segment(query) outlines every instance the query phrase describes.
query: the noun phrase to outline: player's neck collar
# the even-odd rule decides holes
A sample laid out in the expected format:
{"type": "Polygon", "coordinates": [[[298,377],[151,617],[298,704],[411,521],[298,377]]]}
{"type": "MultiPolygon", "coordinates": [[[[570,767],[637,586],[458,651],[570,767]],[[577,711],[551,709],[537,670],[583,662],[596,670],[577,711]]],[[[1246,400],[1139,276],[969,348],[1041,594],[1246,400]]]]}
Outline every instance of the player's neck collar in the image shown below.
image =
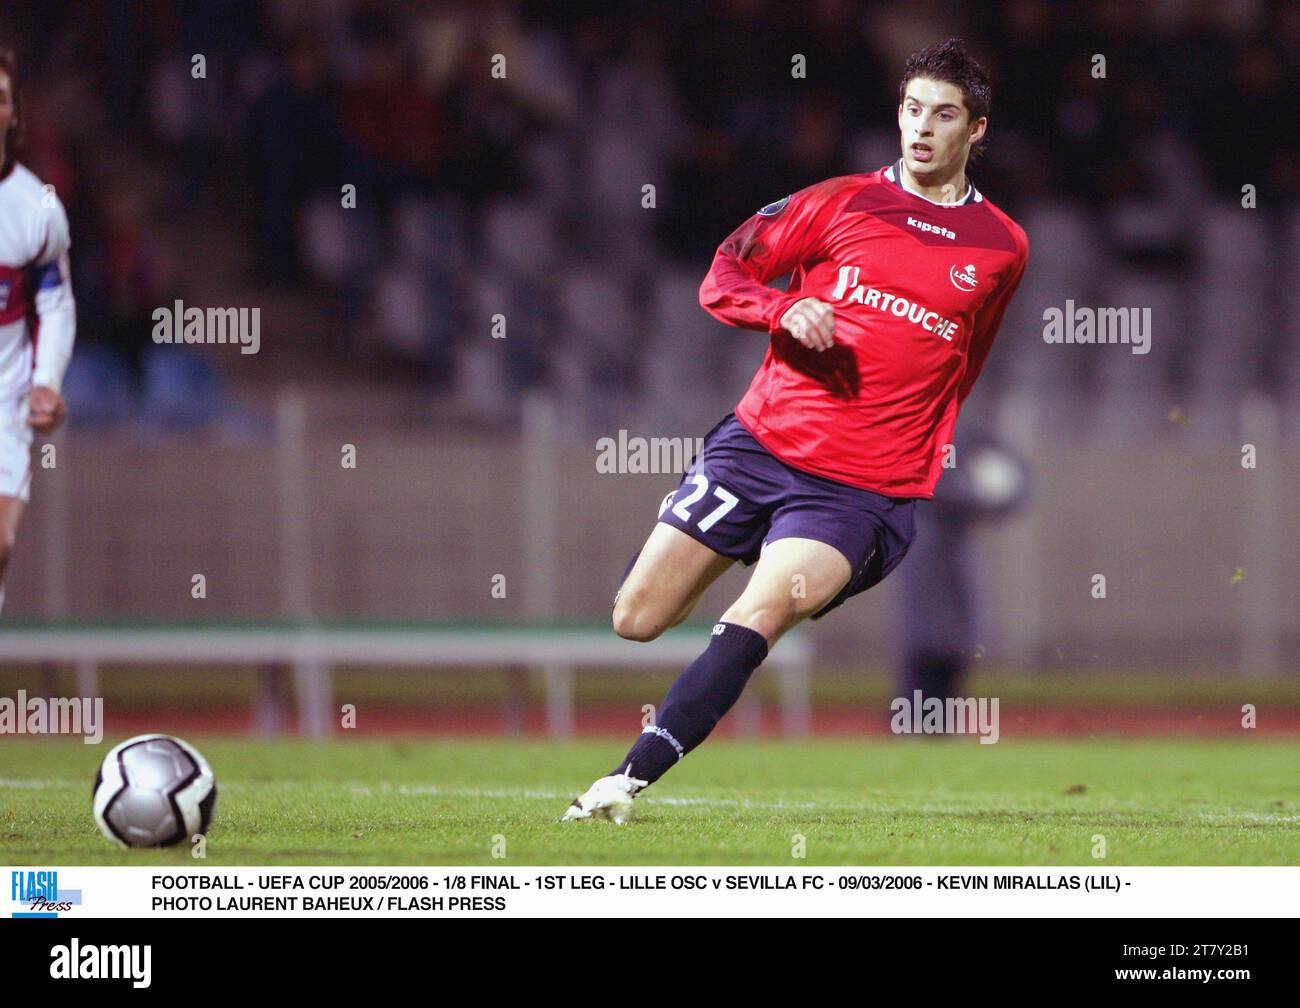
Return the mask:
{"type": "Polygon", "coordinates": [[[923,200],[936,206],[947,207],[963,206],[969,203],[982,201],[983,197],[968,178],[966,191],[962,198],[952,203],[943,203],[929,198],[908,188],[905,182],[905,178],[902,157],[891,166],[885,169],[884,174],[888,180],[910,195],[923,200]]]}

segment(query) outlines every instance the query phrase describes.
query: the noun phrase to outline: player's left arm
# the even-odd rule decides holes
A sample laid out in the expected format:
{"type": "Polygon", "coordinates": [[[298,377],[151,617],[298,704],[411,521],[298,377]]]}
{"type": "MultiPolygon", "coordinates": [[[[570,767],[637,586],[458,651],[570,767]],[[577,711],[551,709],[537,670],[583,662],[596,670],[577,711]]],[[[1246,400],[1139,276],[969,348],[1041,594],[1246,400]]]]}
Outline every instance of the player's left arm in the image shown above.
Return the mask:
{"type": "Polygon", "coordinates": [[[1020,250],[1013,269],[999,290],[977,311],[974,319],[966,366],[958,391],[959,406],[968,396],[981,372],[1007,309],[1022,279],[1027,260],[1028,245],[1026,239],[1020,250]]]}
{"type": "Polygon", "coordinates": [[[51,206],[43,207],[44,242],[41,252],[31,267],[35,309],[39,325],[36,343],[36,356],[29,402],[28,424],[41,434],[55,430],[66,416],[66,404],[61,392],[61,384],[73,349],[76,325],[75,303],[71,282],[69,253],[70,239],[66,213],[56,198],[51,206]]]}

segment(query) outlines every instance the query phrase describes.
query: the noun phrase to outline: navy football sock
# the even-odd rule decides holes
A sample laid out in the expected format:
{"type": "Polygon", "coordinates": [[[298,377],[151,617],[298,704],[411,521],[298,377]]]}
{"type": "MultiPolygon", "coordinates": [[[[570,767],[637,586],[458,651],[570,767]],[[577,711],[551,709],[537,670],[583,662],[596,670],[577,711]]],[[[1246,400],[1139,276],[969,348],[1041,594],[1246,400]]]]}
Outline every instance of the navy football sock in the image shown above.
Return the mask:
{"type": "Polygon", "coordinates": [[[629,772],[632,777],[653,783],[687,753],[702,743],[740,696],[751,674],[768,654],[767,642],[761,634],[738,624],[718,623],[707,648],[678,678],[670,688],[659,710],[655,724],[646,728],[613,774],[629,772]]]}

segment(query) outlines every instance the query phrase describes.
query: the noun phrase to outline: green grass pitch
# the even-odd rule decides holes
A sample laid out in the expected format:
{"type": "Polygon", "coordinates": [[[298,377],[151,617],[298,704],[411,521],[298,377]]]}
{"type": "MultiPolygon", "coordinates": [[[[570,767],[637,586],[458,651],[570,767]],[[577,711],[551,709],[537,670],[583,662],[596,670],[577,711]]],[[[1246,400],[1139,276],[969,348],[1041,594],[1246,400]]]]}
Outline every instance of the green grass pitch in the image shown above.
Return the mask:
{"type": "MultiPolygon", "coordinates": [[[[409,864],[460,865],[967,865],[1300,864],[1300,766],[1294,741],[1095,740],[1061,741],[886,740],[742,743],[718,738],[698,751],[638,800],[638,818],[622,828],[606,822],[558,822],[570,798],[615,763],[624,750],[621,740],[551,743],[536,741],[349,740],[323,743],[194,737],[216,772],[220,792],[205,865],[409,864]],[[1098,833],[1106,839],[1105,861],[1091,856],[1098,833]],[[805,860],[793,857],[797,836],[804,837],[805,860]]],[[[187,850],[120,851],[99,836],[90,815],[90,783],[106,748],[59,739],[0,741],[0,863],[43,865],[195,865],[187,850]]]]}

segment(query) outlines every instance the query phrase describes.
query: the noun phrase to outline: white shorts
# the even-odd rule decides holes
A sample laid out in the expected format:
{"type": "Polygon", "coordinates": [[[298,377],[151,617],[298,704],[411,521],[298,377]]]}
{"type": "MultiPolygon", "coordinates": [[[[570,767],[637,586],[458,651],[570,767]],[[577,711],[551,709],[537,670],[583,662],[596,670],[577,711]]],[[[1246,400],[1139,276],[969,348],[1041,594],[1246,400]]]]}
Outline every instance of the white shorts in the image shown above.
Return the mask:
{"type": "Polygon", "coordinates": [[[31,475],[31,446],[34,432],[27,424],[27,398],[25,394],[16,403],[7,396],[0,404],[0,495],[16,497],[26,502],[29,498],[31,475]]]}

